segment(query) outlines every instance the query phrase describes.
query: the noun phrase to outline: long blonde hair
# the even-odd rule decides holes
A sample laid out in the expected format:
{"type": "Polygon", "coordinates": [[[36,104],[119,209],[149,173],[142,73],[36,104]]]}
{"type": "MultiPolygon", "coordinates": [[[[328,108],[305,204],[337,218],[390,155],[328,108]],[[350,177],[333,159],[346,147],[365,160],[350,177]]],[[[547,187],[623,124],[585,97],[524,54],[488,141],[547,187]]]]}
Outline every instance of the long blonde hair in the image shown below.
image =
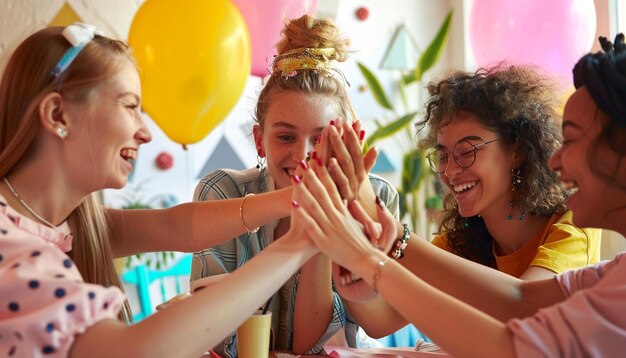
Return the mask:
{"type": "MultiPolygon", "coordinates": [[[[63,27],[52,27],[38,31],[27,38],[15,51],[6,66],[0,86],[0,177],[6,176],[37,145],[35,140],[39,127],[38,107],[44,96],[53,91],[59,92],[67,100],[81,102],[86,100],[90,91],[104,80],[113,76],[120,71],[123,57],[134,63],[130,48],[123,42],[100,36],[96,36],[81,52],[64,74],[61,80],[52,76],[51,71],[70,46],[62,35],[63,27]]],[[[81,273],[86,282],[107,286],[116,286],[122,289],[119,278],[114,268],[107,221],[98,193],[91,193],[70,215],[68,220],[74,239],[72,251],[68,253],[81,273]]],[[[119,315],[120,319],[130,322],[131,318],[128,301],[119,315]]]]}

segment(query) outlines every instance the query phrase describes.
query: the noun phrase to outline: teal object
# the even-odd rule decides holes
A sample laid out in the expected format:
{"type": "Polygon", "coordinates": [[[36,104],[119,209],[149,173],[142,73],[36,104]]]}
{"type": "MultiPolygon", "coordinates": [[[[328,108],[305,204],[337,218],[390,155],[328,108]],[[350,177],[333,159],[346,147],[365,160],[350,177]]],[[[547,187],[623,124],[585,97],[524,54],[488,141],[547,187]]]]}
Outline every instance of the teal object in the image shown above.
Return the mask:
{"type": "Polygon", "coordinates": [[[406,71],[414,69],[419,59],[419,52],[415,41],[410,34],[405,25],[400,25],[396,30],[390,42],[386,51],[380,67],[383,69],[392,70],[401,70],[406,71]]]}
{"type": "Polygon", "coordinates": [[[380,338],[377,340],[387,347],[414,347],[418,339],[422,339],[427,342],[431,343],[431,340],[420,332],[414,325],[410,324],[385,337],[380,338]]]}
{"type": "Polygon", "coordinates": [[[396,167],[391,161],[385,152],[381,150],[379,153],[378,157],[374,166],[371,170],[372,173],[389,173],[394,172],[396,171],[396,167]]]}
{"type": "Polygon", "coordinates": [[[175,278],[176,295],[183,293],[181,282],[182,277],[189,277],[191,270],[192,254],[188,254],[181,258],[178,262],[168,269],[162,270],[153,270],[144,265],[139,265],[133,268],[124,272],[121,277],[122,282],[133,285],[137,288],[137,293],[140,305],[140,312],[133,314],[133,322],[139,322],[154,312],[149,287],[153,282],[158,281],[160,288],[161,301],[158,303],[164,302],[171,297],[166,297],[165,283],[165,279],[170,277],[175,278]]]}

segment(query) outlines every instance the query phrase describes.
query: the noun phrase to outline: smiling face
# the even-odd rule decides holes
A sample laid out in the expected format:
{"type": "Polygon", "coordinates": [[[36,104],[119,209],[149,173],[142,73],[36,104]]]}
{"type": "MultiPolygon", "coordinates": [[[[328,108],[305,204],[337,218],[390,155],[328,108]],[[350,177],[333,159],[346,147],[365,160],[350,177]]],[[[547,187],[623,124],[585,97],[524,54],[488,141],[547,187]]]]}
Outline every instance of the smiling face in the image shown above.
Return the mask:
{"type": "MultiPolygon", "coordinates": [[[[559,172],[560,178],[564,185],[574,191],[567,201],[567,205],[573,212],[574,225],[582,227],[594,227],[615,228],[615,215],[623,215],[626,198],[626,194],[623,189],[609,183],[592,168],[589,163],[589,153],[609,119],[604,113],[600,111],[587,90],[582,86],[569,99],[564,109],[563,122],[563,143],[561,148],[554,154],[549,163],[551,169],[559,172]]],[[[609,149],[605,142],[600,141],[600,145],[592,158],[600,172],[617,173],[617,180],[623,183],[626,179],[626,164],[618,154],[609,149]]]]}
{"type": "Polygon", "coordinates": [[[480,147],[476,152],[476,158],[473,164],[467,168],[460,167],[453,158],[452,151],[457,143],[466,140],[475,146],[498,138],[497,133],[485,128],[471,115],[463,116],[453,115],[447,123],[439,129],[437,139],[437,147],[440,151],[449,153],[448,163],[444,172],[439,174],[440,178],[454,196],[461,216],[466,217],[481,215],[486,221],[491,217],[500,220],[509,210],[509,202],[512,197],[510,173],[512,168],[515,168],[515,154],[513,150],[506,150],[500,139],[480,147]]]}
{"type": "Polygon", "coordinates": [[[64,161],[73,175],[86,185],[85,190],[90,191],[106,188],[120,188],[124,186],[132,169],[131,160],[136,159],[138,146],[151,140],[151,134],[142,117],[140,109],[141,97],[141,87],[139,77],[134,66],[128,60],[118,73],[101,84],[90,93],[85,101],[78,103],[66,102],[67,125],[69,134],[65,140],[68,147],[66,151],[68,157],[64,161]]]}
{"type": "Polygon", "coordinates": [[[264,119],[262,128],[257,125],[254,130],[255,141],[258,153],[267,158],[267,166],[269,173],[275,181],[276,188],[280,189],[291,185],[291,178],[300,161],[306,157],[307,153],[313,150],[322,131],[332,120],[338,120],[339,114],[336,108],[336,104],[326,96],[313,94],[304,94],[293,91],[282,91],[273,94],[264,119]]]}

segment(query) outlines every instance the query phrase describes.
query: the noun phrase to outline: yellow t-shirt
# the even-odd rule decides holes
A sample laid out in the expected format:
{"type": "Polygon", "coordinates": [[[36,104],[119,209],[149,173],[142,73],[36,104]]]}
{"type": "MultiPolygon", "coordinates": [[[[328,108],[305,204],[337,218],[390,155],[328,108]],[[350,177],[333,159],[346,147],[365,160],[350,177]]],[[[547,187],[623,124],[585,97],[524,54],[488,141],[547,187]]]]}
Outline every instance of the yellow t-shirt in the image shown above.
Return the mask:
{"type": "MultiPolygon", "coordinates": [[[[494,246],[494,254],[498,270],[519,278],[530,266],[542,267],[558,273],[596,263],[600,260],[601,229],[581,229],[572,225],[572,212],[568,211],[561,215],[554,214],[542,232],[532,239],[528,241],[516,251],[508,255],[502,256],[496,255],[494,246]]],[[[443,233],[434,237],[431,243],[447,251],[452,251],[447,242],[447,234],[443,233]]]]}

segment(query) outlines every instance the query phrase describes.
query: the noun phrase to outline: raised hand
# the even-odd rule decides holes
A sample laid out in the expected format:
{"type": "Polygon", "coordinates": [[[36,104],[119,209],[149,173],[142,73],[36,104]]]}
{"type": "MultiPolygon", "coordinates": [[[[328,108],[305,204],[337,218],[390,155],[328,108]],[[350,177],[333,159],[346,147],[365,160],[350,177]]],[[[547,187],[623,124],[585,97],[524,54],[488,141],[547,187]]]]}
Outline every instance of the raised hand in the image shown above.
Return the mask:
{"type": "MultiPolygon", "coordinates": [[[[366,255],[373,250],[377,250],[364,232],[363,228],[372,228],[376,225],[369,216],[364,214],[358,203],[354,202],[345,205],[325,166],[315,162],[307,168],[307,173],[303,179],[294,189],[294,198],[300,206],[291,212],[294,221],[303,223],[305,232],[320,250],[334,261],[339,264],[350,269],[356,266],[361,255],[366,255]],[[354,217],[351,211],[355,212],[358,219],[354,217]],[[314,170],[315,174],[309,173],[314,170]]],[[[375,240],[386,248],[390,246],[399,233],[398,225],[388,211],[381,205],[377,205],[378,214],[381,218],[382,230],[375,240]]]]}
{"type": "Polygon", "coordinates": [[[361,128],[360,122],[354,122],[351,127],[348,123],[343,123],[341,135],[332,128],[328,128],[328,138],[331,149],[328,153],[332,156],[328,161],[328,169],[336,185],[340,188],[340,192],[344,198],[358,200],[363,206],[368,215],[372,218],[377,219],[377,214],[374,205],[376,196],[369,180],[368,174],[375,163],[378,153],[375,147],[370,148],[368,152],[363,156],[362,151],[364,132],[361,128]]]}

